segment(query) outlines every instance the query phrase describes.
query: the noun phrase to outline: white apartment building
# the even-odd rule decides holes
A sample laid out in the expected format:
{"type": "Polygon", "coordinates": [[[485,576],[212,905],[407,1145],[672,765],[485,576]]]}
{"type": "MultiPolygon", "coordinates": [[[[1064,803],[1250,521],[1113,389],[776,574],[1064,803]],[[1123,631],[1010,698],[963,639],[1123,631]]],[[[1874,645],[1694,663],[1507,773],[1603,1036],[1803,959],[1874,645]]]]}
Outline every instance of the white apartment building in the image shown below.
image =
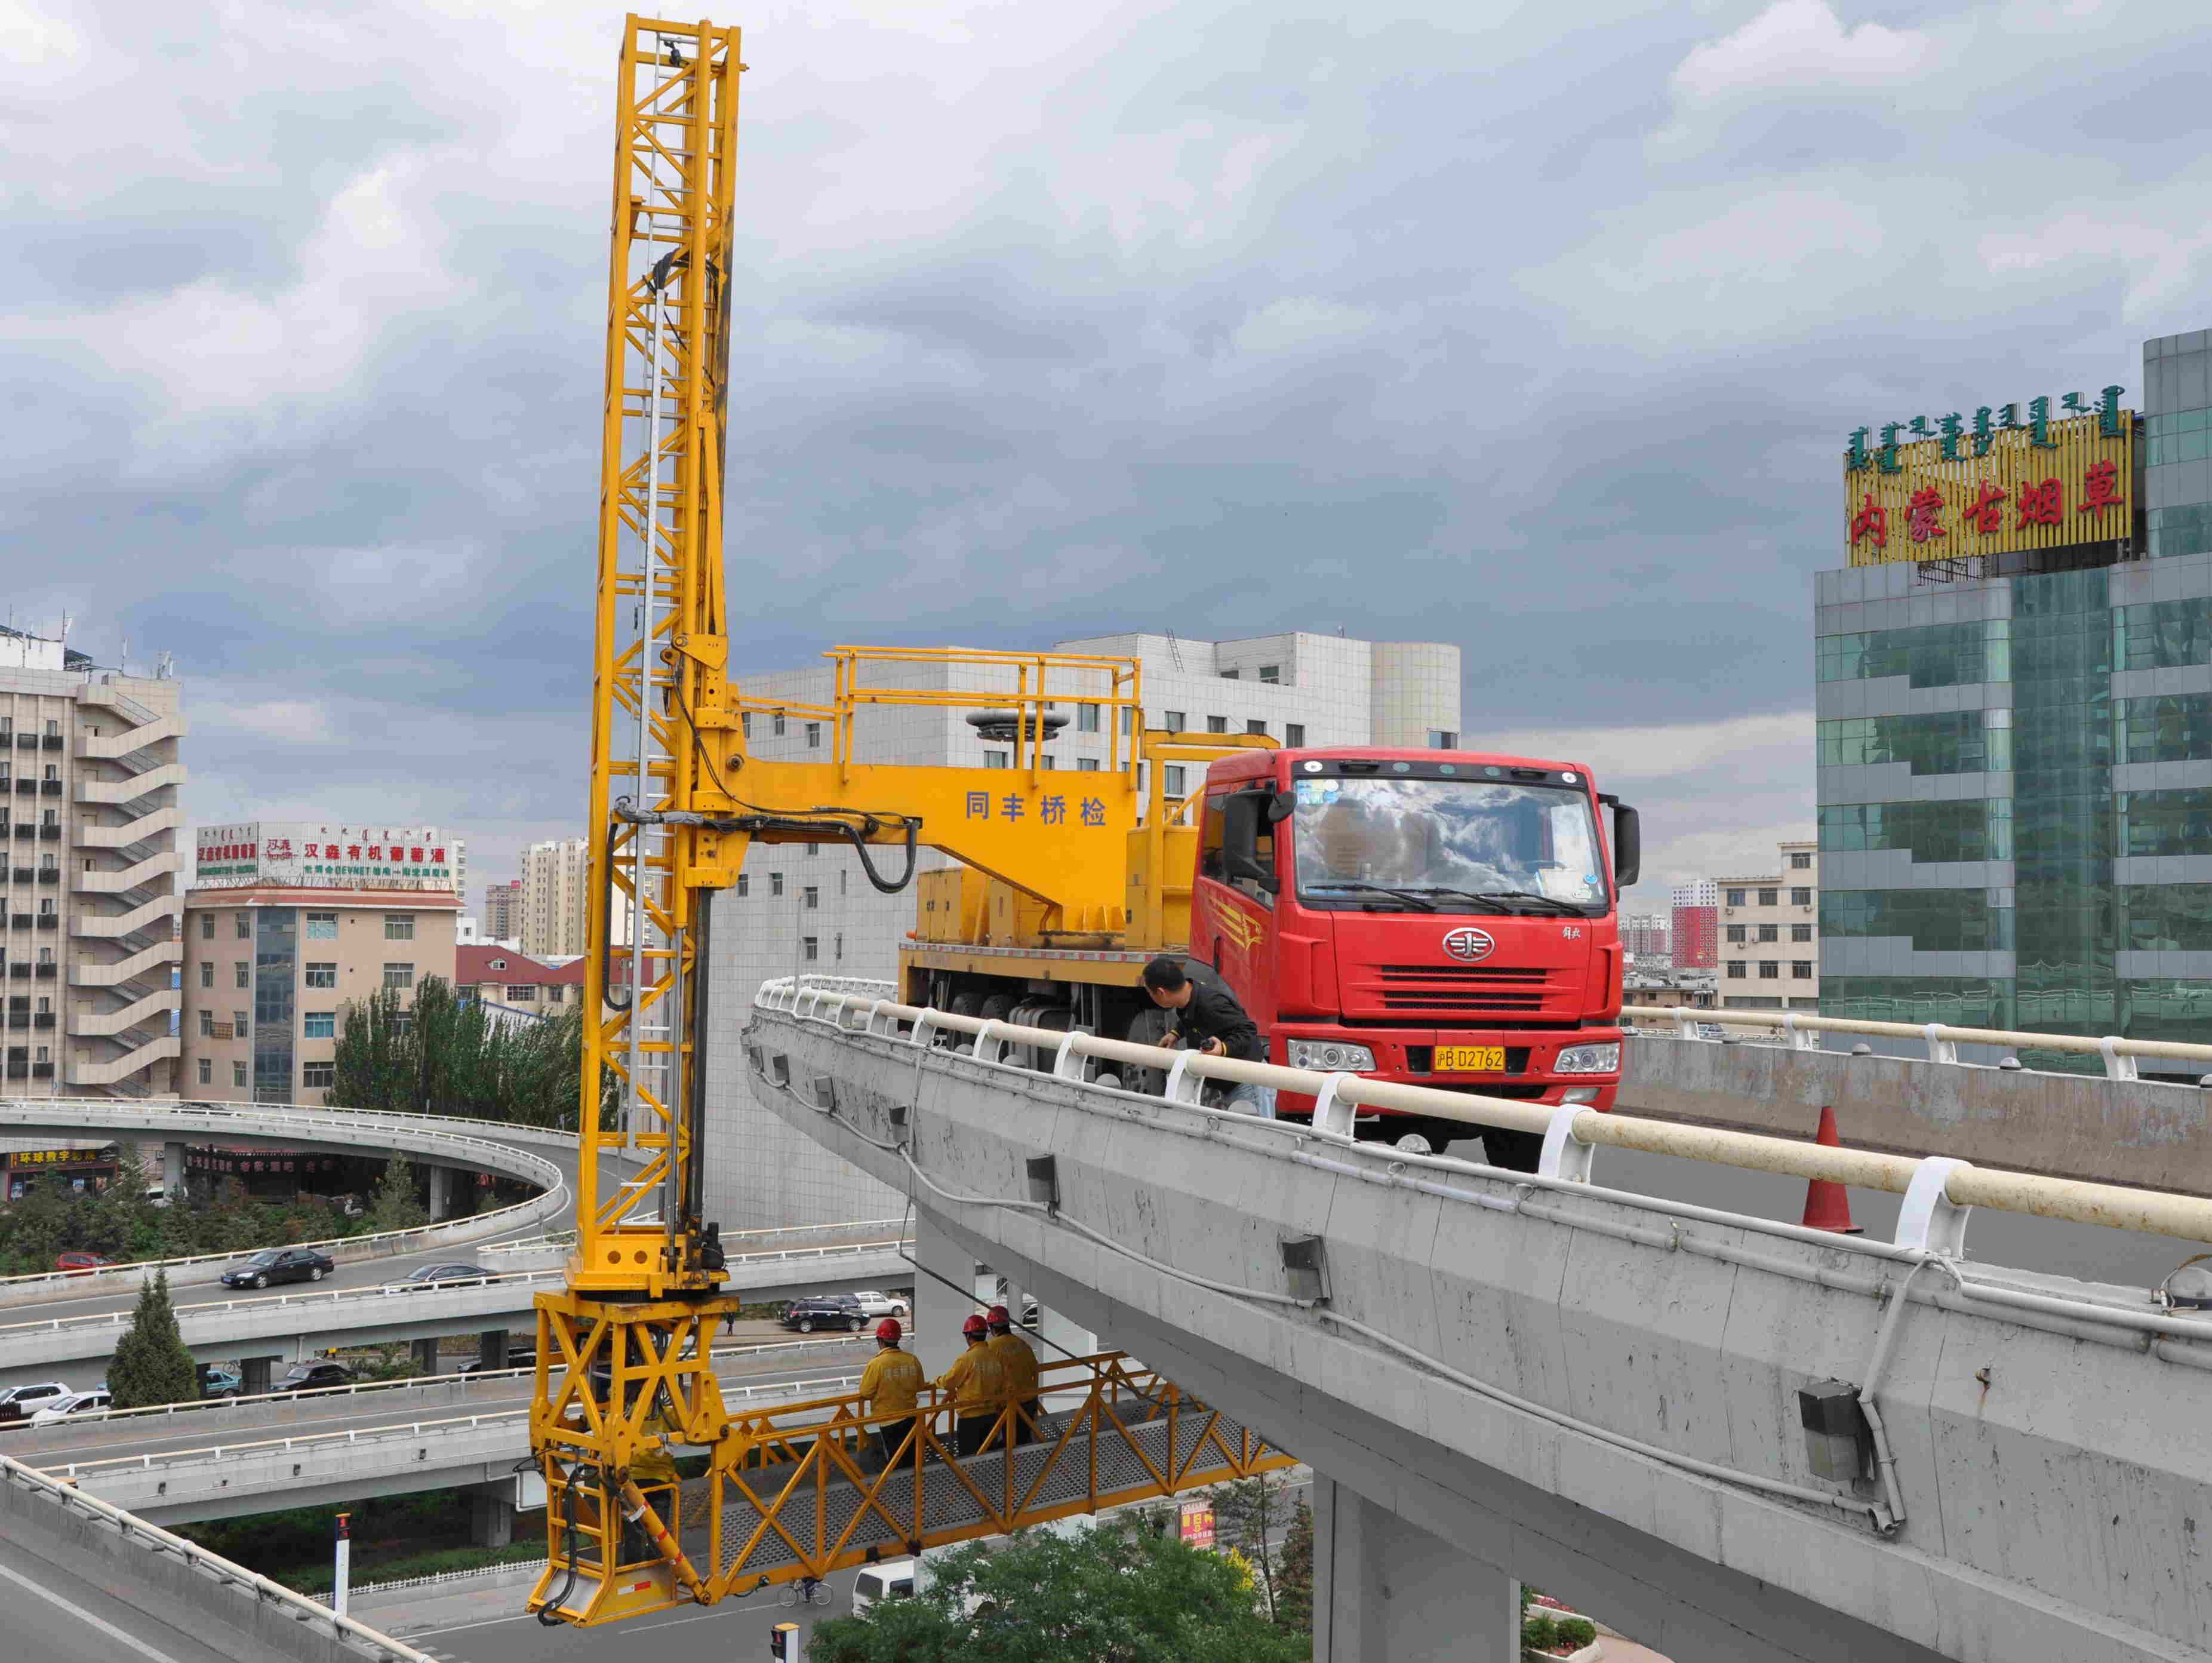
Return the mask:
{"type": "MultiPolygon", "coordinates": [[[[714,910],[711,974],[720,1023],[712,1041],[716,1090],[710,1101],[706,1214],[731,1229],[897,1216],[903,1199],[788,1128],[753,1101],[736,1033],[756,987],[771,976],[813,972],[887,978],[895,975],[897,944],[915,923],[913,890],[884,896],[869,883],[848,844],[757,846],[737,890],[718,899],[714,910]]],[[[1059,642],[1049,650],[1139,659],[1146,725],[1198,732],[1265,733],[1285,746],[1453,748],[1462,745],[1459,649],[1448,644],[1382,643],[1300,632],[1222,643],[1139,633],[1059,642]]],[[[974,767],[1011,766],[1010,746],[980,739],[963,709],[890,706],[863,711],[854,723],[860,760],[974,767]]],[[[828,757],[830,736],[802,715],[763,713],[750,719],[748,748],[763,760],[828,757]]],[[[1112,735],[1091,706],[1068,705],[1069,723],[1044,746],[1047,764],[1072,773],[1105,768],[1112,735]]],[[[822,667],[742,678],[744,697],[825,706],[832,698],[832,671],[822,667]]],[[[901,685],[948,686],[943,666],[912,665],[901,685]]],[[[1172,766],[1158,783],[1172,796],[1196,783],[1172,766]]],[[[903,854],[881,847],[870,851],[879,871],[896,872],[903,854]]],[[[925,850],[921,870],[950,863],[925,850]]],[[[890,680],[889,667],[870,668],[878,682],[890,680]]]]}
{"type": "Polygon", "coordinates": [[[102,670],[62,643],[9,630],[0,632],[0,878],[6,1007],[4,1090],[7,1093],[143,1096],[176,1091],[179,885],[181,685],[165,673],[142,678],[102,670]]]}
{"type": "Polygon", "coordinates": [[[1719,878],[1720,977],[1718,1006],[1723,1008],[1816,1010],[1819,1002],[1818,869],[1817,843],[1806,841],[1779,844],[1779,871],[1771,875],[1719,878]]]}
{"type": "MultiPolygon", "coordinates": [[[[587,882],[592,855],[584,838],[551,839],[532,844],[523,852],[517,897],[507,908],[514,935],[495,939],[519,939],[523,953],[540,958],[575,957],[586,953],[588,912],[587,882]]],[[[614,944],[626,945],[630,938],[630,919],[619,910],[612,919],[614,944]]]]}
{"type": "Polygon", "coordinates": [[[586,920],[585,886],[589,863],[586,839],[577,838],[542,841],[528,846],[522,854],[521,901],[519,935],[526,953],[576,954],[584,952],[586,920]]]}

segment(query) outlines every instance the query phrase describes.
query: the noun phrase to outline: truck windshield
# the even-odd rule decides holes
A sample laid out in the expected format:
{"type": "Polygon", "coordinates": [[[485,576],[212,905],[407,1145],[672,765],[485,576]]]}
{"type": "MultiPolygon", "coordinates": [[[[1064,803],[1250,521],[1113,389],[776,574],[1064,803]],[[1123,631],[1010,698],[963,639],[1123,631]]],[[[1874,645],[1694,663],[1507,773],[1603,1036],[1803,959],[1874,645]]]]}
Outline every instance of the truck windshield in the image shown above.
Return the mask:
{"type": "Polygon", "coordinates": [[[1332,778],[1297,780],[1294,822],[1297,891],[1302,904],[1325,908],[1419,908],[1458,911],[1491,897],[1492,911],[1545,910],[1547,901],[1577,909],[1603,909],[1608,895],[1589,800],[1578,790],[1546,785],[1427,778],[1332,778]]]}

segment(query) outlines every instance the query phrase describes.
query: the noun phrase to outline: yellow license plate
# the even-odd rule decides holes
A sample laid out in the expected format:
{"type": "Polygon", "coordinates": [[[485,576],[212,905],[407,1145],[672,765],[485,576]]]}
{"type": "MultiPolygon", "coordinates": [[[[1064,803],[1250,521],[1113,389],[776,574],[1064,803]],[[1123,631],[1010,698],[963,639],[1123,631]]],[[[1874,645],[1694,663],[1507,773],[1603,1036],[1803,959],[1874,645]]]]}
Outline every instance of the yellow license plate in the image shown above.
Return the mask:
{"type": "Polygon", "coordinates": [[[1436,1072],[1503,1072],[1505,1068],[1505,1051],[1504,1046],[1438,1046],[1435,1051],[1433,1068],[1436,1072]]]}

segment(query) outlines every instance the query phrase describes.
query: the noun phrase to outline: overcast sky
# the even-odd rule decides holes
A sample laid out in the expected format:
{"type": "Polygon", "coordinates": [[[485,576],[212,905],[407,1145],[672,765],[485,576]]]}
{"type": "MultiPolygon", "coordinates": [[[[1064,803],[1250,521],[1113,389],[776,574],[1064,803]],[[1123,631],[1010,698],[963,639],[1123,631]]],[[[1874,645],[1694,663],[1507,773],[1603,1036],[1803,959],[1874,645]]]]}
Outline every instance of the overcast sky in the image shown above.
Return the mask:
{"type": "MultiPolygon", "coordinates": [[[[2160,0],[1717,0],[1520,5],[768,0],[747,8],[729,495],[735,665],[785,668],[841,640],[1005,646],[1145,627],[1215,637],[1301,628],[1460,644],[1468,740],[1577,755],[1644,807],[1650,883],[1771,863],[1773,839],[1811,830],[1810,574],[1842,563],[1838,450],[1856,424],[2139,380],[2142,337],[2209,325],[2212,9],[2160,0]]],[[[430,821],[471,836],[475,878],[503,876],[522,842],[580,831],[616,12],[602,5],[239,1],[220,7],[0,0],[0,171],[7,188],[1,511],[13,621],[139,667],[167,649],[187,682],[191,815],[430,821]]]]}

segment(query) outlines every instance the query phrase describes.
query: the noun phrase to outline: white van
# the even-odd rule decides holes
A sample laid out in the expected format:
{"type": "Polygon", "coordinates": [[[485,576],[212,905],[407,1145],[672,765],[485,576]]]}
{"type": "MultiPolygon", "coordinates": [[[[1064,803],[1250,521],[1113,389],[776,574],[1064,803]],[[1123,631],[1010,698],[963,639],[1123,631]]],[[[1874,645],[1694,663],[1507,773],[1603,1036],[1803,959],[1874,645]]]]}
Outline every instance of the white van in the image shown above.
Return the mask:
{"type": "Polygon", "coordinates": [[[862,1568],[854,1584],[851,1613],[856,1617],[864,1617],[876,1603],[881,1599],[912,1598],[923,1575],[919,1560],[903,1559],[862,1568]]]}

